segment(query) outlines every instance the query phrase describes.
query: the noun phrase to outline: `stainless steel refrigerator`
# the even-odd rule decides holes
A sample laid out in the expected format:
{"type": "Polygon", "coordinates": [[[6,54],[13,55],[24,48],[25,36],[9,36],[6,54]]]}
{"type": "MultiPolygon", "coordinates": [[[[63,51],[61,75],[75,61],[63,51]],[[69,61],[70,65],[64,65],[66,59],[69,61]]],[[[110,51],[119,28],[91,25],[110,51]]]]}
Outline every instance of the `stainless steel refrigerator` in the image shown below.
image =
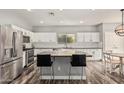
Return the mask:
{"type": "Polygon", "coordinates": [[[0,25],[0,83],[8,83],[10,82],[21,74],[23,69],[22,62],[22,57],[23,53],[22,48],[22,32],[14,28],[13,29],[13,25],[0,25]]]}

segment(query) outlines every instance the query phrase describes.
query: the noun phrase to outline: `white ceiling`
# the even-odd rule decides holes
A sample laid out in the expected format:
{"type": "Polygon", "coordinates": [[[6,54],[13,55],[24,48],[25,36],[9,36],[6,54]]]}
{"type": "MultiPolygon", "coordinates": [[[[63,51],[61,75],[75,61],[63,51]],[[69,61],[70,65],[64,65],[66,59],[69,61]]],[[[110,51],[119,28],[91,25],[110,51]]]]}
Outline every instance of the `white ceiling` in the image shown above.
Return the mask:
{"type": "Polygon", "coordinates": [[[95,25],[101,23],[117,23],[121,22],[121,14],[120,10],[116,9],[94,9],[96,10],[90,9],[64,9],[61,11],[58,9],[31,9],[31,11],[27,11],[26,9],[9,9],[3,10],[5,9],[1,10],[0,9],[0,13],[1,11],[4,12],[8,12],[17,14],[27,21],[33,25],[31,26],[36,26],[53,25],[95,25]],[[52,16],[48,13],[52,12],[56,15],[52,16]],[[40,23],[40,21],[43,21],[43,23],[40,23]],[[83,23],[80,23],[80,21],[83,21],[83,23]]]}

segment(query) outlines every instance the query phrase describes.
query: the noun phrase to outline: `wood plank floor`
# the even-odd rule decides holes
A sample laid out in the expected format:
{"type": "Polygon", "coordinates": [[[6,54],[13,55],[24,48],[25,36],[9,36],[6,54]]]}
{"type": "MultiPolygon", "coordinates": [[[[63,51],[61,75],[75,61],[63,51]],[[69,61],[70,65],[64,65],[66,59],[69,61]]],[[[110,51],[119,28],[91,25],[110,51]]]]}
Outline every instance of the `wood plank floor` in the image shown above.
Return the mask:
{"type": "Polygon", "coordinates": [[[67,80],[41,80],[39,79],[40,75],[39,76],[38,70],[36,66],[36,64],[32,64],[30,67],[26,68],[20,76],[11,82],[11,84],[124,84],[124,78],[120,77],[120,75],[116,72],[110,74],[109,72],[105,72],[104,69],[104,64],[103,66],[102,62],[87,62],[87,66],[86,71],[87,80],[69,80],[71,81],[67,80]]]}

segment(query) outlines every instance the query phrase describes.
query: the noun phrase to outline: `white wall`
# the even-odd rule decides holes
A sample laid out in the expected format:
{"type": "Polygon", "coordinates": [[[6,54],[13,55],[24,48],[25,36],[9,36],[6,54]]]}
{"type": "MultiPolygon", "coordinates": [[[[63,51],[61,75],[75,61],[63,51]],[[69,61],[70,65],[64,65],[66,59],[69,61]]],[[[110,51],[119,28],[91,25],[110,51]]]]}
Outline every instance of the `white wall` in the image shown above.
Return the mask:
{"type": "Polygon", "coordinates": [[[96,26],[77,26],[73,25],[75,26],[34,26],[33,28],[33,32],[51,32],[64,33],[68,33],[66,32],[71,33],[69,32],[74,33],[83,31],[87,31],[85,32],[90,31],[97,31],[96,26]]]}
{"type": "Polygon", "coordinates": [[[124,53],[124,37],[117,36],[114,31],[115,29],[119,24],[120,23],[103,23],[99,25],[99,27],[101,30],[100,29],[103,44],[103,51],[113,50],[111,51],[116,52],[120,53],[120,52],[124,53]]]}
{"type": "Polygon", "coordinates": [[[30,23],[29,23],[22,17],[18,14],[12,13],[14,12],[0,11],[0,24],[12,24],[16,25],[25,29],[32,30],[32,27],[30,23]]]}
{"type": "Polygon", "coordinates": [[[124,53],[124,37],[117,36],[114,32],[108,31],[109,32],[105,32],[105,38],[104,49],[105,51],[110,50],[112,50],[112,52],[119,53],[124,53]]]}

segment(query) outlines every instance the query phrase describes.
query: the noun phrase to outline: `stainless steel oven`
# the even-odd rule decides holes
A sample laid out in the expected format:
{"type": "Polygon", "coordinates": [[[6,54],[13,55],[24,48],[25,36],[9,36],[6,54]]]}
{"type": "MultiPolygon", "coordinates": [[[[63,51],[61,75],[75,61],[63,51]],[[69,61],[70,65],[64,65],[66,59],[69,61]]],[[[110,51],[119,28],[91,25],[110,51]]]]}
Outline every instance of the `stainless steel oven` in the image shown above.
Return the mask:
{"type": "Polygon", "coordinates": [[[26,51],[26,56],[25,54],[26,58],[25,56],[26,60],[26,66],[28,66],[34,62],[34,49],[33,48],[32,49],[28,49],[24,50],[26,51]]]}

